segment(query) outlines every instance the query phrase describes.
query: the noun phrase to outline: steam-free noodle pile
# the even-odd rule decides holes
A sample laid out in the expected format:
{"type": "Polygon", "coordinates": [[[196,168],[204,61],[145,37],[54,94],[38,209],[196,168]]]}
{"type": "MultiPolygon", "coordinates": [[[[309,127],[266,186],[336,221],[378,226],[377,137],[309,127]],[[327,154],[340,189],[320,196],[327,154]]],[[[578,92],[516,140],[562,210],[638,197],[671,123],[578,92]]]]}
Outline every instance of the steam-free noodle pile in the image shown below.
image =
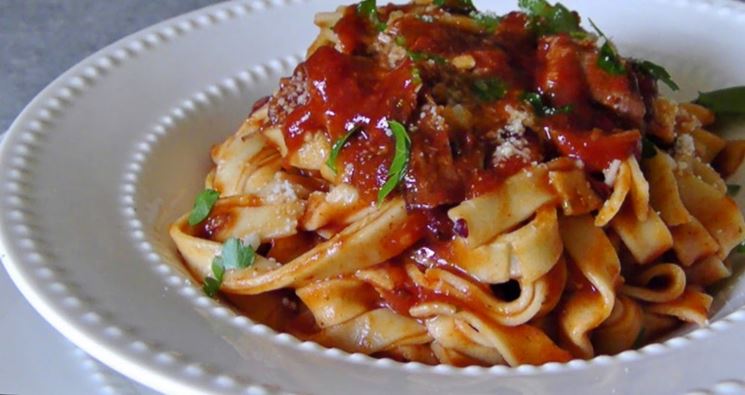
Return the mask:
{"type": "Polygon", "coordinates": [[[172,225],[171,235],[190,270],[209,294],[218,293],[247,315],[279,330],[332,347],[405,361],[462,366],[535,364],[611,354],[648,343],[686,322],[705,325],[712,298],[704,289],[731,274],[727,255],[745,239],[745,222],[722,177],[735,172],[745,154],[744,141],[726,141],[710,131],[716,114],[697,103],[678,104],[658,94],[657,80],[677,88],[664,68],[642,60],[621,58],[608,37],[581,29],[579,16],[558,4],[521,0],[521,10],[501,16],[479,12],[466,0],[433,1],[378,7],[370,0],[315,17],[321,31],[305,59],[270,98],[259,101],[241,129],[210,152],[214,165],[194,208],[172,225]]]}

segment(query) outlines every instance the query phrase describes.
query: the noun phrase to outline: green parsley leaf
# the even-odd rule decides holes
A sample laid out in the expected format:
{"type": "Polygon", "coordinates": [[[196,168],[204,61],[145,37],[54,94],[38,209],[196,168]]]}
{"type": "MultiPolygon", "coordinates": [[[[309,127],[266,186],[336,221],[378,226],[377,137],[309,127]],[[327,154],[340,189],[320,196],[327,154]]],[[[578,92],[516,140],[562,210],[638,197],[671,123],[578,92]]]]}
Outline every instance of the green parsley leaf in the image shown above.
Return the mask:
{"type": "Polygon", "coordinates": [[[350,130],[343,136],[336,141],[332,147],[332,149],[326,162],[326,165],[335,173],[337,173],[337,165],[336,167],[337,158],[341,151],[344,146],[353,134],[362,129],[359,127],[355,127],[350,130]]]}
{"type": "Polygon", "coordinates": [[[379,191],[378,194],[377,204],[380,205],[385,199],[396,187],[403,179],[407,170],[410,154],[411,141],[405,126],[396,121],[388,121],[389,127],[395,138],[395,154],[388,171],[387,179],[379,191]]]}
{"type": "Polygon", "coordinates": [[[549,4],[546,0],[519,0],[518,4],[520,9],[530,17],[529,24],[530,28],[539,35],[553,35],[563,33],[584,37],[586,33],[580,26],[578,16],[560,3],[553,5],[549,4]]]}
{"type": "Polygon", "coordinates": [[[504,97],[507,91],[507,86],[503,81],[497,78],[487,78],[483,79],[479,79],[474,81],[472,85],[472,89],[479,99],[484,102],[490,102],[498,100],[504,97]]]}
{"type": "Polygon", "coordinates": [[[570,105],[566,105],[558,108],[548,105],[546,105],[541,95],[535,92],[525,92],[522,96],[522,100],[526,102],[532,106],[536,114],[541,117],[551,116],[564,113],[568,113],[572,111],[573,107],[570,105]]]}
{"type": "Polygon", "coordinates": [[[223,260],[221,256],[214,257],[211,265],[212,275],[204,278],[203,283],[203,291],[210,297],[214,297],[219,290],[224,278],[225,269],[223,265],[223,260]]]}
{"type": "Polygon", "coordinates": [[[647,159],[652,158],[657,155],[657,150],[655,144],[650,140],[645,137],[643,138],[642,139],[642,158],[647,159]]]}
{"type": "Polygon", "coordinates": [[[408,50],[407,53],[410,59],[415,62],[423,61],[427,61],[431,60],[440,65],[447,63],[447,59],[440,55],[426,52],[422,52],[412,51],[408,50]]]}
{"type": "Polygon", "coordinates": [[[415,84],[419,85],[422,84],[423,80],[422,82],[421,72],[419,68],[414,67],[413,69],[412,67],[412,80],[415,84]]]}
{"type": "Polygon", "coordinates": [[[745,115],[745,86],[739,86],[703,93],[700,92],[696,103],[697,103],[713,111],[718,115],[745,115]]]}
{"type": "Polygon", "coordinates": [[[644,60],[637,62],[638,67],[644,72],[657,80],[660,80],[673,90],[675,91],[679,90],[679,86],[673,81],[671,76],[665,68],[650,61],[644,60]]]}
{"type": "Polygon", "coordinates": [[[407,46],[407,41],[405,37],[401,36],[397,36],[395,39],[396,44],[406,49],[408,57],[414,62],[427,61],[431,60],[440,65],[447,63],[447,59],[440,55],[432,53],[415,51],[410,50],[407,46]]]}
{"type": "Polygon", "coordinates": [[[189,225],[194,226],[205,220],[209,215],[214,205],[219,198],[219,194],[217,191],[210,189],[204,189],[197,197],[188,219],[189,225]]]}
{"type": "Polygon", "coordinates": [[[739,192],[741,188],[741,185],[733,184],[727,184],[727,194],[732,197],[736,196],[739,192]]]}
{"type": "Polygon", "coordinates": [[[615,49],[612,44],[608,41],[606,41],[601,48],[599,53],[598,62],[598,66],[610,74],[615,75],[619,75],[625,73],[625,68],[620,59],[615,49]]]}
{"type": "Polygon", "coordinates": [[[213,274],[214,279],[220,283],[224,280],[225,267],[223,263],[224,260],[219,256],[214,258],[211,267],[213,274]]]}
{"type": "Polygon", "coordinates": [[[498,16],[486,13],[473,11],[475,12],[471,12],[470,17],[482,28],[488,32],[491,33],[495,31],[501,20],[502,19],[498,16]]]}
{"type": "Polygon", "coordinates": [[[249,245],[244,245],[243,242],[236,238],[229,238],[223,245],[221,257],[222,259],[223,266],[228,269],[240,269],[248,267],[254,263],[256,255],[254,249],[249,245]]]}
{"type": "Polygon", "coordinates": [[[216,296],[217,292],[218,292],[222,282],[218,282],[215,278],[209,277],[205,277],[204,279],[202,288],[205,294],[211,298],[216,296]]]}
{"type": "Polygon", "coordinates": [[[211,265],[211,276],[204,277],[202,290],[210,297],[214,297],[219,290],[224,279],[225,269],[241,269],[249,267],[254,263],[256,255],[255,252],[251,246],[245,246],[238,238],[229,238],[223,245],[221,255],[213,258],[211,265]]]}
{"type": "Polygon", "coordinates": [[[433,0],[433,4],[440,7],[447,6],[451,7],[464,9],[469,10],[475,10],[476,8],[472,1],[473,0],[433,0]]]}
{"type": "Polygon", "coordinates": [[[735,251],[738,253],[745,253],[745,242],[743,242],[735,247],[735,251]]]}
{"type": "Polygon", "coordinates": [[[604,44],[601,46],[597,63],[599,67],[608,73],[614,75],[618,75],[623,74],[626,70],[615,47],[607,37],[597,26],[591,19],[589,21],[598,34],[605,40],[604,44]]]}
{"type": "Polygon", "coordinates": [[[377,9],[376,0],[362,0],[358,5],[357,10],[360,15],[367,16],[376,29],[380,31],[385,31],[387,25],[381,20],[377,9]]]}

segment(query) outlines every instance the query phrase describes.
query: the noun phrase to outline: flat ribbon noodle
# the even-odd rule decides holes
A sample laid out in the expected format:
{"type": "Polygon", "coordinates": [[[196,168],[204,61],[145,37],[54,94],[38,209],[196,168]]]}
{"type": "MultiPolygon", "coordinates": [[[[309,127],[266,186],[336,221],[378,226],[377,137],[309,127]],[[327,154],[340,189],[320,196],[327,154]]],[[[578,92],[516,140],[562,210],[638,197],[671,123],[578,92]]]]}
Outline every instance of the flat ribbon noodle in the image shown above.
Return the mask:
{"type": "Polygon", "coordinates": [[[703,225],[720,245],[718,256],[724,260],[733,248],[745,240],[745,221],[741,212],[734,200],[700,179],[690,172],[681,171],[676,173],[677,180],[679,185],[682,199],[686,207],[703,225]]]}
{"type": "Polygon", "coordinates": [[[425,327],[413,319],[399,315],[386,308],[379,308],[366,313],[346,322],[326,328],[311,337],[311,339],[323,345],[340,348],[349,352],[359,352],[369,354],[375,353],[390,348],[403,345],[426,344],[432,341],[425,327]]]}
{"type": "Polygon", "coordinates": [[[686,277],[685,273],[681,267],[675,264],[669,263],[657,264],[647,269],[635,278],[634,285],[627,284],[622,287],[622,292],[627,295],[638,300],[656,303],[669,302],[678,298],[684,292],[686,285],[686,277]],[[661,284],[661,286],[652,288],[652,284],[661,284]]]}
{"type": "Polygon", "coordinates": [[[510,278],[532,283],[551,270],[562,255],[563,247],[559,230],[556,208],[551,206],[544,206],[537,210],[534,219],[525,225],[512,232],[498,236],[495,240],[474,249],[469,247],[461,237],[451,242],[451,247],[454,256],[453,263],[479,280],[486,283],[497,284],[507,282],[510,278]]]}
{"type": "Polygon", "coordinates": [[[485,346],[496,348],[504,360],[511,366],[526,364],[538,365],[549,362],[568,362],[572,357],[568,352],[560,348],[542,331],[530,325],[523,325],[512,327],[491,324],[474,314],[467,312],[461,312],[456,316],[472,327],[480,334],[479,338],[486,342],[485,346]]]}
{"type": "Polygon", "coordinates": [[[672,316],[686,322],[691,322],[703,326],[708,325],[708,311],[714,298],[695,287],[687,287],[680,297],[674,300],[669,302],[653,304],[647,307],[647,311],[653,313],[672,316]]]}
{"type": "Polygon", "coordinates": [[[715,256],[711,256],[696,263],[690,267],[685,269],[686,276],[688,284],[694,284],[705,287],[710,286],[732,275],[732,271],[722,260],[715,256]]]}
{"type": "Polygon", "coordinates": [[[378,299],[378,294],[368,284],[353,278],[331,279],[310,284],[295,290],[297,295],[309,309],[313,315],[317,324],[322,328],[333,326],[345,322],[374,309],[378,299]]]}
{"type": "Polygon", "coordinates": [[[467,245],[472,248],[478,247],[492,239],[496,236],[530,217],[538,208],[555,200],[555,192],[550,184],[545,166],[538,166],[524,170],[509,178],[496,190],[463,202],[448,211],[448,216],[455,222],[461,220],[465,221],[468,227],[468,236],[464,238],[467,245]]]}
{"type": "Polygon", "coordinates": [[[254,177],[254,183],[248,183],[248,179],[254,175],[259,168],[266,168],[259,175],[271,177],[281,166],[281,160],[275,148],[268,146],[266,138],[258,132],[260,127],[266,120],[268,107],[265,105],[246,120],[238,131],[213,150],[212,159],[216,166],[212,182],[214,188],[220,192],[222,196],[231,196],[246,193],[254,193],[262,186],[261,177],[254,177]]]}
{"type": "Polygon", "coordinates": [[[642,330],[643,318],[643,313],[639,304],[627,296],[619,295],[614,306],[612,313],[605,322],[593,332],[592,338],[592,342],[596,352],[600,354],[605,354],[612,355],[632,348],[639,337],[642,330]]]}
{"type": "Polygon", "coordinates": [[[570,295],[559,315],[559,327],[561,334],[565,337],[569,347],[576,355],[586,358],[592,357],[595,353],[589,338],[589,332],[597,327],[608,318],[612,311],[615,300],[615,285],[619,279],[620,267],[620,262],[613,246],[601,228],[596,228],[590,215],[560,218],[559,222],[565,249],[575,265],[592,285],[596,291],[589,289],[577,291],[570,295]]]}

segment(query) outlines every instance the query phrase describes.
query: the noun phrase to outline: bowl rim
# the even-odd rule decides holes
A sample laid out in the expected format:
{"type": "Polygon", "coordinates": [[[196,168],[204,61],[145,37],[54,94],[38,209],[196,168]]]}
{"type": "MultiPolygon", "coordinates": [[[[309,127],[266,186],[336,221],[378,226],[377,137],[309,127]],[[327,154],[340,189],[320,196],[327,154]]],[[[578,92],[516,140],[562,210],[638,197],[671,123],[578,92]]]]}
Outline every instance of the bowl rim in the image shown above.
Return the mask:
{"type": "MultiPolygon", "coordinates": [[[[561,373],[610,364],[617,361],[628,362],[687,346],[692,342],[715,334],[745,320],[745,305],[708,325],[658,343],[652,343],[636,350],[628,350],[612,356],[602,355],[587,360],[575,359],[565,363],[554,362],[538,365],[479,367],[457,367],[446,365],[426,365],[416,362],[400,362],[387,358],[375,358],[361,353],[351,353],[335,348],[328,348],[311,341],[302,341],[288,334],[277,332],[263,324],[253,322],[214,300],[205,297],[191,279],[177,273],[168,265],[168,272],[159,265],[157,271],[164,280],[176,274],[183,278],[181,294],[202,306],[207,298],[214,313],[211,319],[221,319],[277,345],[290,346],[296,352],[311,353],[342,362],[387,369],[403,369],[413,373],[426,373],[470,376],[487,374],[493,377],[520,375],[532,376],[547,373],[561,373]]],[[[306,3],[312,0],[234,0],[202,8],[161,22],[120,39],[86,58],[59,76],[35,96],[12,123],[0,144],[0,163],[9,163],[14,153],[10,151],[28,131],[39,129],[34,114],[47,107],[43,102],[73,84],[81,90],[106,73],[84,75],[85,68],[96,67],[104,69],[117,67],[135,56],[126,56],[112,64],[109,54],[135,46],[148,51],[198,30],[213,27],[226,20],[243,15],[289,5],[306,3]],[[171,38],[165,40],[153,39],[164,35],[171,38]],[[178,29],[186,25],[192,26],[187,29],[178,29]]],[[[0,224],[0,257],[11,278],[24,296],[39,313],[59,331],[87,352],[127,375],[155,388],[170,388],[182,393],[204,393],[204,388],[197,388],[176,376],[140,366],[140,362],[120,352],[119,347],[108,344],[80,325],[61,309],[56,309],[34,285],[29,275],[20,270],[20,266],[28,260],[15,241],[17,236],[4,217],[0,224]]],[[[142,223],[132,207],[136,193],[135,185],[139,177],[137,169],[128,169],[125,174],[121,211],[125,214],[131,235],[142,235],[134,238],[143,246],[143,253],[148,251],[146,234],[141,231],[142,223]]],[[[704,4],[718,9],[723,8],[740,16],[745,15],[745,6],[735,0],[655,0],[662,3],[704,4]]],[[[204,95],[212,86],[199,92],[171,110],[171,114],[187,113],[193,108],[198,95],[204,95]]],[[[146,153],[159,141],[157,133],[151,132],[145,142],[137,145],[134,154],[141,153],[144,162],[147,158],[146,153]]],[[[277,69],[297,60],[297,56],[292,56],[259,66],[277,69]]],[[[282,391],[270,386],[258,384],[251,387],[262,392],[277,393],[282,391]]],[[[166,130],[172,126],[174,117],[166,116],[157,125],[166,130]]],[[[239,77],[235,76],[222,81],[227,84],[234,83],[239,77]]]]}

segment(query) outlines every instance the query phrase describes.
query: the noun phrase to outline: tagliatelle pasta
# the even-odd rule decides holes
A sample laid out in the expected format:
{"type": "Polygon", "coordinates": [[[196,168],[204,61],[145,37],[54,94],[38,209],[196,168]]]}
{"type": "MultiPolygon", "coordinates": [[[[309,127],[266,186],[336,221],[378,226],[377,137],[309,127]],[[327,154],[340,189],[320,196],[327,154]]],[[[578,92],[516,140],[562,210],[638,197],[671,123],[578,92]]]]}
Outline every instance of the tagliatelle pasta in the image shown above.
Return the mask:
{"type": "Polygon", "coordinates": [[[745,155],[743,141],[726,141],[711,131],[717,114],[696,103],[679,104],[658,94],[657,79],[677,89],[665,69],[648,61],[622,58],[604,33],[583,30],[577,13],[541,0],[520,1],[521,10],[500,16],[476,10],[469,0],[417,1],[410,4],[378,6],[367,0],[315,17],[321,31],[302,62],[272,96],[258,101],[240,130],[210,151],[214,165],[193,210],[173,223],[169,232],[190,271],[212,297],[220,295],[244,314],[284,332],[331,347],[404,361],[462,366],[539,364],[616,353],[656,340],[685,322],[705,326],[712,299],[705,288],[732,275],[728,254],[745,240],[745,222],[723,177],[734,173],[745,155]]]}

